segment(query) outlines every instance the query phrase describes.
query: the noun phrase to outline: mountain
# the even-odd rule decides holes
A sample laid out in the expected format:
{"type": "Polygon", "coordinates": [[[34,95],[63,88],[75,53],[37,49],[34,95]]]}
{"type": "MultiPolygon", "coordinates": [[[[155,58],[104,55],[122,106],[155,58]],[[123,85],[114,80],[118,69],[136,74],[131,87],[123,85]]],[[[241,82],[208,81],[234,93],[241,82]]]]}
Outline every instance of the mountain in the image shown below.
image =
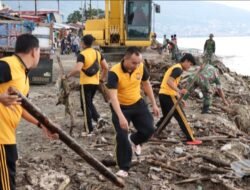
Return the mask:
{"type": "MultiPolygon", "coordinates": [[[[155,14],[155,23],[151,24],[155,26],[155,30],[159,36],[175,34],[179,36],[208,36],[209,33],[213,33],[217,36],[243,36],[250,35],[250,11],[243,10],[238,8],[230,7],[220,4],[204,1],[180,1],[176,0],[171,1],[157,0],[153,2],[161,6],[161,14],[155,14]]],[[[84,4],[85,0],[59,0],[60,4],[60,12],[64,14],[64,20],[67,20],[67,16],[75,10],[78,10],[84,4]]],[[[16,11],[20,2],[21,10],[34,9],[34,0],[16,1],[18,0],[2,0],[2,2],[10,6],[16,11]]],[[[57,0],[37,0],[38,9],[57,9],[57,0]]],[[[104,0],[92,0],[92,7],[104,9],[104,0]]],[[[88,6],[90,1],[86,0],[88,6]]]]}
{"type": "Polygon", "coordinates": [[[164,34],[170,35],[175,33],[179,36],[208,36],[209,33],[213,33],[217,36],[241,36],[250,35],[250,12],[248,11],[237,8],[227,6],[210,2],[198,1],[157,1],[156,3],[161,5],[161,14],[155,14],[155,32],[156,30],[160,37],[164,34]]]}

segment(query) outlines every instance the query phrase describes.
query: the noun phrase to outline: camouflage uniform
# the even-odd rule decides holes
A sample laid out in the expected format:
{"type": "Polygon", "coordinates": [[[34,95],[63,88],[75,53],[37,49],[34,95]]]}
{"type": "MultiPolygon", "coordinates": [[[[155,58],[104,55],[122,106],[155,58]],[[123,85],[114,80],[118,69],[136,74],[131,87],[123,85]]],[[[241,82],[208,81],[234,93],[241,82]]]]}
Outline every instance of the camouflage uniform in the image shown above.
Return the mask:
{"type": "Polygon", "coordinates": [[[207,40],[206,41],[204,47],[204,59],[205,63],[209,63],[210,64],[212,63],[212,59],[215,52],[215,41],[211,38],[207,40]]]}
{"type": "MultiPolygon", "coordinates": [[[[221,85],[218,74],[217,69],[213,66],[209,64],[206,64],[204,68],[201,72],[198,78],[196,80],[193,89],[189,91],[193,91],[195,87],[200,87],[204,97],[203,102],[203,111],[204,111],[208,110],[212,102],[212,96],[214,92],[214,87],[213,85],[215,84],[217,89],[221,89],[221,85]]],[[[194,77],[194,75],[191,75],[188,80],[189,84],[191,82],[194,77]]],[[[188,94],[184,96],[184,99],[187,99],[189,95],[190,94],[188,94]]]]}

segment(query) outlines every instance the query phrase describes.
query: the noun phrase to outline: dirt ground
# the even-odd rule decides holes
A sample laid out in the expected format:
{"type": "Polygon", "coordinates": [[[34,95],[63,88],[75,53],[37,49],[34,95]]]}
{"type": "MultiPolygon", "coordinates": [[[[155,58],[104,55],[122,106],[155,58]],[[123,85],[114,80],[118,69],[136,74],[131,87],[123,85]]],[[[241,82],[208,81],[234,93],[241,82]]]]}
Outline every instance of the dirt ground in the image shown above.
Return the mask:
{"type": "MultiPolygon", "coordinates": [[[[188,101],[188,105],[185,110],[188,119],[197,138],[203,139],[203,144],[199,146],[187,146],[184,142],[185,138],[174,118],[162,134],[160,139],[153,139],[143,146],[141,158],[134,157],[132,167],[129,173],[129,177],[125,179],[126,187],[123,189],[130,190],[197,190],[250,189],[250,177],[240,178],[236,176],[229,163],[242,159],[249,159],[250,155],[249,146],[249,136],[245,131],[239,130],[231,113],[216,106],[222,104],[218,97],[214,98],[214,107],[212,107],[213,114],[201,114],[202,99],[191,97],[188,101]],[[237,148],[224,151],[220,148],[228,144],[235,145],[237,148]]],[[[22,120],[17,131],[17,137],[19,157],[17,165],[17,190],[104,190],[119,189],[114,185],[103,177],[83,160],[59,140],[53,141],[48,139],[43,135],[41,130],[22,120]]],[[[109,122],[104,128],[97,130],[96,135],[89,137],[84,137],[80,134],[84,131],[83,126],[83,116],[80,108],[79,91],[72,91],[71,98],[76,118],[76,127],[73,132],[73,136],[79,144],[100,160],[114,160],[115,135],[111,122],[111,113],[108,104],[104,102],[102,95],[97,91],[94,102],[101,116],[109,122]]],[[[36,105],[53,121],[61,126],[61,128],[68,132],[70,128],[70,121],[69,116],[65,116],[63,104],[56,106],[58,89],[55,84],[59,74],[58,64],[54,57],[53,76],[53,84],[31,86],[29,99],[36,105]]],[[[249,94],[249,78],[236,75],[235,73],[229,73],[233,81],[231,81],[223,75],[222,79],[227,97],[241,106],[248,106],[250,101],[249,94]]],[[[72,55],[62,55],[61,57],[65,70],[68,71],[74,66],[76,58],[72,55]]],[[[148,57],[154,60],[162,59],[165,55],[149,54],[148,57]]],[[[108,167],[115,173],[118,169],[115,165],[108,167]]],[[[71,79],[78,82],[78,77],[71,79]]],[[[155,118],[155,122],[159,119],[155,118]]]]}

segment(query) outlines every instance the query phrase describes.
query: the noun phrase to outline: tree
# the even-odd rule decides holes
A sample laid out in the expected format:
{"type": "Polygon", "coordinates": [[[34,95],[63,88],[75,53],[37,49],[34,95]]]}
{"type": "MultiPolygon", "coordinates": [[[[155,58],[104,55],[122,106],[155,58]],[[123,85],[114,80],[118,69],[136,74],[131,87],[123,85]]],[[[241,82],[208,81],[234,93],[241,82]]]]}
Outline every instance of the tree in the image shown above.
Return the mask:
{"type": "MultiPolygon", "coordinates": [[[[81,9],[76,11],[75,11],[68,16],[67,21],[69,23],[75,23],[79,21],[82,21],[83,17],[82,19],[82,11],[81,9]]],[[[91,12],[90,9],[89,9],[87,10],[86,10],[85,14],[86,18],[92,18],[98,16],[103,16],[104,14],[104,10],[100,9],[91,9],[91,12]]]]}
{"type": "Polygon", "coordinates": [[[75,11],[68,16],[67,21],[69,23],[75,23],[79,21],[82,21],[82,15],[78,9],[77,11],[75,11]]]}
{"type": "Polygon", "coordinates": [[[104,15],[104,10],[100,9],[91,9],[91,12],[90,9],[89,9],[87,10],[86,11],[86,15],[89,17],[94,17],[102,15],[104,15]]]}

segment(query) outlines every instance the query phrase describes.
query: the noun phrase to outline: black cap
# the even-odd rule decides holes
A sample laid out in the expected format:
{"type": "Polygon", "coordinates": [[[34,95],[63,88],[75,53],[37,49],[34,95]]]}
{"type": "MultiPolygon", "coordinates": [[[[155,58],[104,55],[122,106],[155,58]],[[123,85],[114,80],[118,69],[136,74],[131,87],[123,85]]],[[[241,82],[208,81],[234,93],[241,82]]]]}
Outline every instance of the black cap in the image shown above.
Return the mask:
{"type": "Polygon", "coordinates": [[[194,65],[196,65],[196,63],[195,59],[192,54],[188,53],[185,53],[181,59],[180,62],[182,63],[186,61],[186,60],[189,61],[194,65]]]}
{"type": "Polygon", "coordinates": [[[84,35],[82,38],[83,43],[87,46],[91,46],[92,44],[95,40],[95,38],[90,34],[86,34],[88,35],[84,35]]]}

